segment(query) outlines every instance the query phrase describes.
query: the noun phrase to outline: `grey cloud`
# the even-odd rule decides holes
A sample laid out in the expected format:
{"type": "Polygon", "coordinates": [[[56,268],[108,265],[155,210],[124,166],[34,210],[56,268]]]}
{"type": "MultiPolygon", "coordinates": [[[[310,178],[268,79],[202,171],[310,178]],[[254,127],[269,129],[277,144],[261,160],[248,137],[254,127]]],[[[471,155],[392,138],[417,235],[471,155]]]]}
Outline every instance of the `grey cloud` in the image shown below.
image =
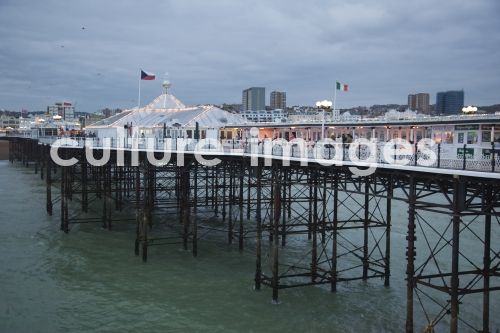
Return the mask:
{"type": "MultiPolygon", "coordinates": [[[[500,103],[500,35],[500,4],[495,0],[463,1],[457,0],[438,1],[318,1],[302,2],[257,0],[252,2],[191,0],[185,1],[55,1],[2,1],[0,5],[0,107],[15,109],[43,109],[46,105],[61,99],[77,101],[78,110],[91,111],[105,107],[133,107],[137,96],[139,68],[155,72],[161,81],[164,72],[169,72],[175,94],[186,103],[207,103],[240,102],[242,88],[256,85],[288,91],[289,104],[311,104],[318,98],[332,98],[334,79],[350,83],[351,92],[339,96],[339,106],[369,105],[377,103],[404,103],[409,92],[426,91],[434,95],[436,91],[463,88],[466,92],[466,102],[476,104],[500,103]]],[[[160,92],[159,81],[143,83],[143,102],[160,92]]]]}

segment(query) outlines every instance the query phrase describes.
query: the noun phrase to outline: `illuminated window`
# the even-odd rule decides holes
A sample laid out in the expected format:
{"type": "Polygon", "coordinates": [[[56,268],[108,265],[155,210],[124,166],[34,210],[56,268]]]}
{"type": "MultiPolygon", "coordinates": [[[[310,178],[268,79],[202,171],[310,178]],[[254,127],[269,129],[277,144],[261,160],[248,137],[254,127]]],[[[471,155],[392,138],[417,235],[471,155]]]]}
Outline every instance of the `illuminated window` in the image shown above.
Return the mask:
{"type": "Polygon", "coordinates": [[[464,142],[464,133],[462,132],[460,133],[458,133],[458,140],[457,142],[461,144],[465,143],[464,142]]]}
{"type": "Polygon", "coordinates": [[[476,144],[478,141],[478,135],[477,131],[470,131],[468,132],[467,133],[467,144],[476,144]]]}

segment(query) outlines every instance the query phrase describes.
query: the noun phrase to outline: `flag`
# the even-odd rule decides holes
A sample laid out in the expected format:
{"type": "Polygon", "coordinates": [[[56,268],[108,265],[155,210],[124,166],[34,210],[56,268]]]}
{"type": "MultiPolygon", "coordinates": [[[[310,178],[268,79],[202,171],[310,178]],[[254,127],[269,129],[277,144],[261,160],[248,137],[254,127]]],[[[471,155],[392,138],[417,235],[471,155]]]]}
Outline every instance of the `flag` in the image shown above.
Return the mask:
{"type": "Polygon", "coordinates": [[[155,80],[155,74],[144,72],[146,71],[141,70],[141,80],[155,80]]]}
{"type": "Polygon", "coordinates": [[[336,89],[339,90],[344,91],[348,91],[348,87],[349,88],[347,84],[343,84],[337,81],[336,84],[336,89]]]}

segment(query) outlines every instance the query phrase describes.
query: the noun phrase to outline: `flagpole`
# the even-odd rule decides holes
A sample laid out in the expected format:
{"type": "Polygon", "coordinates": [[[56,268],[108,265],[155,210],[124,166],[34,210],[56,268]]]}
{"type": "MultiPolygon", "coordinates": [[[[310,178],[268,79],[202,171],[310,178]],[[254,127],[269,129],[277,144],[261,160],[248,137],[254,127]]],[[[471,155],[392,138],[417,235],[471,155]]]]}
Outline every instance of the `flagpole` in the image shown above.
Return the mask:
{"type": "Polygon", "coordinates": [[[138,100],[138,108],[140,108],[141,94],[141,83],[142,79],[140,74],[139,79],[139,85],[138,100]]]}
{"type": "Polygon", "coordinates": [[[333,108],[333,112],[332,114],[335,118],[336,111],[335,113],[336,107],[336,97],[337,85],[337,81],[335,81],[334,91],[333,108]]]}

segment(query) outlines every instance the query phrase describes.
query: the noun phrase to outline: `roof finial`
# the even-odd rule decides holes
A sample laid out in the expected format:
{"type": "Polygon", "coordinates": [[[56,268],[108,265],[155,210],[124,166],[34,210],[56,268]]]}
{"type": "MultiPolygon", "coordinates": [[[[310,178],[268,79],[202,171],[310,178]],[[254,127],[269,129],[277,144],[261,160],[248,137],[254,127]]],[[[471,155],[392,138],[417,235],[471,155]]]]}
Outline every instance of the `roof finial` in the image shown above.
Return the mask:
{"type": "Polygon", "coordinates": [[[169,80],[164,80],[162,84],[164,90],[164,94],[168,94],[168,91],[172,85],[169,80]]]}
{"type": "Polygon", "coordinates": [[[168,79],[170,73],[166,72],[164,74],[164,80],[162,84],[162,85],[164,89],[164,93],[167,94],[168,94],[168,91],[172,84],[171,83],[168,79]]]}

